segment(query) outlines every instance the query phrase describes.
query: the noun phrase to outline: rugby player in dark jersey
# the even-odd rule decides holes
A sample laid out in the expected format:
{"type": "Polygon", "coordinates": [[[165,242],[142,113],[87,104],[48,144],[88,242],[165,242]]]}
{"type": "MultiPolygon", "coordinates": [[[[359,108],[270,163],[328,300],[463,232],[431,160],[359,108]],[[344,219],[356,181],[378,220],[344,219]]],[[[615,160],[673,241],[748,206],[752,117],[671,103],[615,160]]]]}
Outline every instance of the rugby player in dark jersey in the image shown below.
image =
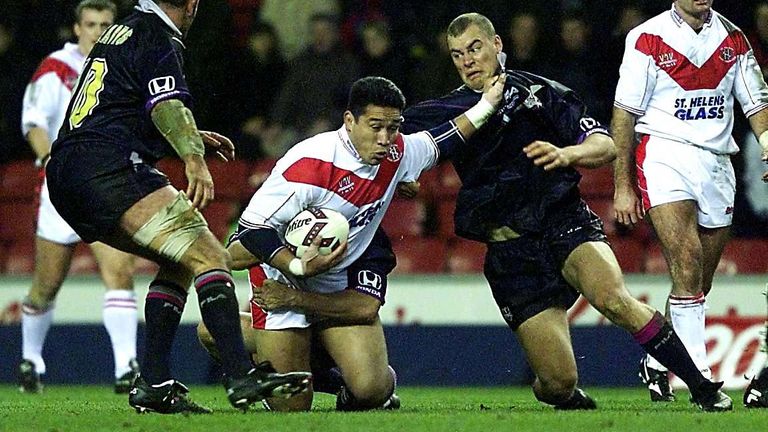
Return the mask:
{"type": "MultiPolygon", "coordinates": [[[[612,161],[616,155],[613,142],[606,128],[586,114],[586,108],[574,93],[560,84],[526,72],[506,70],[505,99],[502,107],[477,134],[455,152],[441,155],[441,160],[450,159],[462,181],[454,215],[456,234],[488,245],[484,272],[502,315],[519,340],[535,376],[533,391],[538,400],[561,409],[594,409],[595,402],[577,387],[578,374],[570,338],[566,312],[580,294],[612,322],[629,331],[645,350],[665,364],[689,386],[695,403],[705,411],[731,410],[731,400],[719,389],[723,383],[712,383],[702,376],[672,328],[657,311],[633,298],[625,288],[621,271],[604,233],[601,220],[582,202],[578,188],[580,176],[574,167],[594,168],[612,161]]],[[[459,15],[447,28],[448,44],[454,63],[464,83],[462,87],[438,99],[422,103],[405,110],[402,132],[407,133],[432,127],[453,117],[478,101],[483,82],[501,70],[502,44],[490,21],[479,13],[459,15]]]]}
{"type": "MultiPolygon", "coordinates": [[[[208,409],[195,404],[187,397],[188,389],[172,377],[169,361],[171,347],[186,302],[188,287],[194,283],[203,321],[215,338],[226,376],[225,385],[231,405],[244,410],[252,403],[270,397],[291,396],[308,389],[310,373],[275,374],[268,363],[254,367],[243,345],[229,254],[210,231],[200,212],[214,197],[214,185],[204,159],[206,149],[226,159],[234,158],[234,147],[229,139],[213,132],[198,131],[190,107],[191,99],[182,70],[183,40],[197,12],[199,0],[140,0],[134,12],[120,23],[107,29],[91,52],[75,89],[58,139],[54,142],[47,173],[52,203],[85,242],[100,241],[124,251],[145,257],[159,264],[159,272],[150,285],[145,304],[145,352],[140,374],[130,391],[129,402],[138,412],[185,413],[209,413],[208,409]],[[168,178],[153,167],[158,159],[176,154],[184,161],[188,187],[185,194],[170,186],[168,178]]],[[[306,265],[309,273],[327,270],[339,256],[329,255],[306,265]]]]}

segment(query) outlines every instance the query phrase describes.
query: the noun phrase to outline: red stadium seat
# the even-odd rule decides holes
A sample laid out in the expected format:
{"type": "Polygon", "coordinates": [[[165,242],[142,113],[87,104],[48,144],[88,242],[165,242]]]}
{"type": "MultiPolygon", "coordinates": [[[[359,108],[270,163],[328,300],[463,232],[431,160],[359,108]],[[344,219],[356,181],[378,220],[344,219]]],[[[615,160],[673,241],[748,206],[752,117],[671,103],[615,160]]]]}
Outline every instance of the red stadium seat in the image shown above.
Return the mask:
{"type": "Polygon", "coordinates": [[[202,212],[208,224],[210,229],[217,238],[221,240],[226,240],[231,228],[232,224],[236,222],[239,215],[239,211],[240,207],[238,202],[234,201],[222,201],[216,200],[208,205],[202,212]]]}
{"type": "Polygon", "coordinates": [[[414,199],[394,199],[390,205],[388,210],[384,217],[381,225],[388,235],[393,239],[401,236],[418,236],[423,234],[425,230],[425,223],[427,215],[426,204],[421,200],[416,198],[414,199]]]}
{"type": "Polygon", "coordinates": [[[645,251],[644,243],[632,237],[624,237],[610,236],[609,240],[613,251],[621,268],[624,273],[642,273],[644,269],[645,251]]]}
{"type": "Polygon", "coordinates": [[[740,273],[738,274],[753,273],[768,273],[768,240],[756,239],[737,239],[730,240],[726,246],[722,256],[718,271],[727,274],[740,273]]]}
{"type": "Polygon", "coordinates": [[[36,220],[37,214],[37,205],[31,201],[0,201],[0,241],[15,241],[18,239],[33,239],[35,235],[36,220]]]}
{"type": "Polygon", "coordinates": [[[207,165],[214,181],[216,199],[232,200],[239,201],[250,197],[246,192],[249,188],[248,182],[249,168],[248,162],[237,160],[226,162],[213,159],[208,161],[207,165]]]}
{"type": "Polygon", "coordinates": [[[579,186],[580,192],[584,198],[613,198],[613,173],[612,166],[609,164],[599,168],[593,169],[578,169],[582,176],[579,186]]]}
{"type": "Polygon", "coordinates": [[[33,236],[30,236],[29,239],[19,239],[18,241],[10,243],[3,255],[4,262],[2,272],[6,274],[21,275],[27,275],[32,273],[34,269],[35,259],[35,249],[33,236]]]}
{"type": "Polygon", "coordinates": [[[31,201],[35,199],[37,189],[42,183],[43,171],[35,166],[32,161],[26,160],[21,160],[0,165],[0,200],[31,201]]]}
{"type": "Polygon", "coordinates": [[[270,174],[276,163],[276,159],[266,158],[254,162],[250,164],[250,173],[248,180],[249,198],[253,191],[259,188],[270,174]]]}
{"type": "Polygon", "coordinates": [[[172,185],[178,190],[185,191],[187,186],[187,181],[185,171],[185,165],[179,158],[169,157],[161,160],[156,165],[157,169],[167,176],[172,185]]]}
{"type": "Polygon", "coordinates": [[[456,172],[452,164],[448,163],[444,163],[439,166],[434,168],[434,170],[438,170],[439,182],[436,184],[437,188],[432,195],[441,200],[444,199],[451,198],[455,199],[461,187],[461,181],[456,172]]]}
{"type": "Polygon", "coordinates": [[[456,274],[463,273],[482,273],[487,248],[485,244],[479,242],[458,238],[453,238],[449,243],[446,260],[446,266],[447,272],[456,274]]]}
{"type": "Polygon", "coordinates": [[[660,246],[656,243],[651,243],[650,245],[646,245],[643,269],[645,273],[660,274],[668,273],[668,268],[660,246]]]}
{"type": "Polygon", "coordinates": [[[437,200],[441,186],[441,179],[442,165],[433,168],[422,172],[418,179],[420,186],[420,191],[417,197],[422,199],[431,203],[437,200]]]}
{"type": "Polygon", "coordinates": [[[455,236],[454,231],[454,218],[453,218],[455,206],[455,199],[446,199],[437,203],[436,210],[436,217],[438,225],[437,233],[444,238],[451,238],[455,236]]]}
{"type": "Polygon", "coordinates": [[[397,265],[393,273],[400,274],[429,273],[442,273],[445,269],[445,260],[447,249],[447,245],[445,240],[437,238],[431,238],[415,236],[405,236],[400,238],[392,238],[393,249],[397,258],[397,265]]]}

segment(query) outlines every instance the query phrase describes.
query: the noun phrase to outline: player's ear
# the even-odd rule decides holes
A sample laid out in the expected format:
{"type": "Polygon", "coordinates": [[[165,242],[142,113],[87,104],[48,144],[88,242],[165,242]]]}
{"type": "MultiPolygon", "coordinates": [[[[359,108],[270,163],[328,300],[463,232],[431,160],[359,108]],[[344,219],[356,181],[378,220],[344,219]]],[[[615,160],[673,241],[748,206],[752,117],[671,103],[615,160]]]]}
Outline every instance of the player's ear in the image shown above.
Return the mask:
{"type": "Polygon", "coordinates": [[[186,7],[186,12],[187,16],[193,17],[197,16],[196,15],[200,0],[188,0],[186,7]]]}
{"type": "Polygon", "coordinates": [[[348,110],[344,112],[343,116],[344,124],[348,132],[349,132],[351,128],[355,123],[355,117],[353,113],[348,110]]]}

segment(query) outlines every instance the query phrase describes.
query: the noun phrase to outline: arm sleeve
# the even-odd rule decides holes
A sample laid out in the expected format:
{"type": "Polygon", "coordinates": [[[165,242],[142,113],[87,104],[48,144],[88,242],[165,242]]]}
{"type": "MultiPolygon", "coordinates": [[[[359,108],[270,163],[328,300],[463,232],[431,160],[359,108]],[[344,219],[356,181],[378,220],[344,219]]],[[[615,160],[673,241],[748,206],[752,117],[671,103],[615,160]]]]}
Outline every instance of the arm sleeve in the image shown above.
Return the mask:
{"type": "Polygon", "coordinates": [[[188,108],[191,103],[191,96],[183,73],[180,43],[168,40],[161,43],[154,41],[138,41],[142,45],[137,51],[135,60],[140,66],[136,68],[139,72],[138,80],[143,92],[146,113],[150,113],[159,102],[170,99],[180,99],[188,108]]]}
{"type": "Polygon", "coordinates": [[[768,88],[765,81],[760,67],[756,60],[754,53],[743,33],[740,31],[733,35],[736,42],[738,52],[743,53],[737,56],[736,77],[734,81],[733,94],[740,104],[747,118],[759,111],[768,108],[768,88]]]}
{"type": "Polygon", "coordinates": [[[269,262],[275,254],[285,247],[283,236],[285,227],[292,218],[301,211],[313,205],[313,187],[305,183],[290,181],[283,174],[302,163],[302,158],[292,163],[281,160],[262,186],[257,190],[240,218],[238,231],[243,233],[238,236],[233,236],[232,240],[239,240],[248,251],[265,262],[269,262]]]}
{"type": "Polygon", "coordinates": [[[567,146],[581,143],[589,136],[595,133],[601,133],[610,136],[608,129],[597,120],[588,115],[587,107],[575,92],[555,82],[550,82],[550,113],[554,125],[558,132],[559,136],[562,140],[561,146],[567,146]]]}
{"type": "Polygon", "coordinates": [[[615,94],[614,106],[639,116],[644,114],[656,84],[657,68],[653,60],[653,56],[648,54],[653,48],[655,38],[647,34],[640,34],[635,31],[631,31],[626,38],[624,55],[619,71],[620,75],[615,94]]]}
{"type": "Polygon", "coordinates": [[[22,108],[22,133],[25,137],[30,129],[34,127],[42,128],[48,131],[50,129],[52,120],[56,115],[58,110],[62,109],[61,92],[63,85],[58,77],[53,73],[46,73],[28,84],[25,90],[22,108]]]}

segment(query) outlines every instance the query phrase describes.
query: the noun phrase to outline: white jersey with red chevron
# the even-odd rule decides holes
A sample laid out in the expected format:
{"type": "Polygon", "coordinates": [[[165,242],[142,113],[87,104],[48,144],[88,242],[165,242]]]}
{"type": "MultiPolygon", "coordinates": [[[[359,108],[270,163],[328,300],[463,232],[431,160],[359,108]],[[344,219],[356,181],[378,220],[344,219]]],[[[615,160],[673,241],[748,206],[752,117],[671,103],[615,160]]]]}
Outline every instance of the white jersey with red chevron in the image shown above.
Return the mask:
{"type": "Polygon", "coordinates": [[[702,29],[697,34],[680,16],[672,5],[672,9],[646,21],[628,33],[614,105],[638,116],[636,128],[637,133],[653,135],[705,148],[717,154],[734,154],[739,150],[732,137],[734,99],[738,100],[747,117],[768,107],[768,90],[749,43],[740,29],[715,11],[711,11],[702,29]]]}
{"type": "MultiPolygon", "coordinates": [[[[277,230],[282,240],[287,223],[302,210],[312,207],[331,208],[343,214],[349,222],[350,228],[347,253],[341,262],[327,273],[310,278],[303,278],[292,282],[299,287],[316,291],[329,292],[343,290],[346,285],[346,268],[361,256],[368,246],[394,196],[398,182],[417,178],[422,171],[431,167],[437,162],[439,150],[432,136],[426,132],[398,136],[387,157],[378,166],[363,163],[351,142],[345,127],[337,130],[320,134],[296,144],[277,163],[267,180],[255,193],[240,219],[240,225],[250,228],[272,228],[277,230]]],[[[265,266],[268,277],[275,277],[275,270],[265,266]]]]}
{"type": "Polygon", "coordinates": [[[83,67],[86,57],[80,52],[77,44],[71,43],[66,43],[63,48],[54,52],[44,59],[38,67],[26,88],[23,101],[22,120],[22,131],[25,137],[32,127],[39,127],[47,130],[51,144],[57,137],[59,129],[63,122],[66,111],[74,86],[83,67]]]}

